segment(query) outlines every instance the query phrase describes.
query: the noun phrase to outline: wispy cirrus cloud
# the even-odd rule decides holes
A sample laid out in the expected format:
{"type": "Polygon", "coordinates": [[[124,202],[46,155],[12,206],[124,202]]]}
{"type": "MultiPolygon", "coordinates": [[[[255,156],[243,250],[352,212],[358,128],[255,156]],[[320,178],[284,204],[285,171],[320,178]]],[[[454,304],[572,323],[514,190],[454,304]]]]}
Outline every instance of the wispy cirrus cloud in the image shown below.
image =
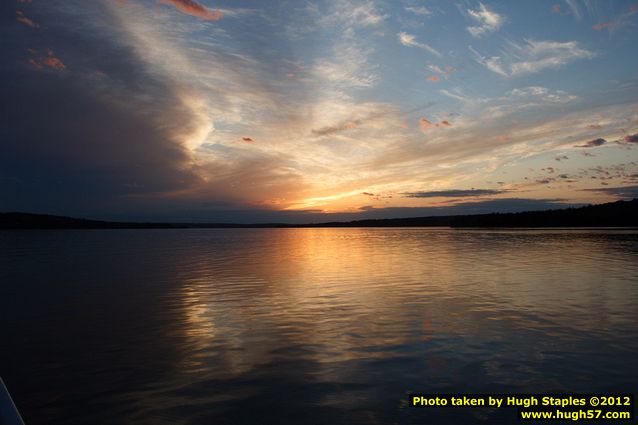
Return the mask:
{"type": "Polygon", "coordinates": [[[468,9],[467,12],[470,17],[477,23],[476,25],[467,27],[468,32],[475,37],[480,37],[490,32],[494,32],[500,28],[505,21],[505,17],[487,8],[483,3],[479,3],[479,9],[468,9]]]}
{"type": "Polygon", "coordinates": [[[203,20],[216,21],[222,18],[222,13],[218,10],[213,12],[204,6],[193,0],[159,0],[159,3],[173,6],[182,13],[196,17],[197,17],[203,20]]]}
{"type": "Polygon", "coordinates": [[[592,26],[592,29],[597,30],[601,30],[607,28],[611,28],[614,26],[614,22],[613,22],[609,21],[611,22],[606,22],[598,23],[592,26]]]}
{"type": "Polygon", "coordinates": [[[506,93],[506,96],[502,97],[501,100],[506,100],[509,98],[527,98],[541,101],[544,103],[566,103],[578,99],[578,96],[572,95],[562,90],[556,90],[552,91],[545,87],[539,86],[528,86],[530,87],[515,88],[506,93]]]}
{"type": "Polygon", "coordinates": [[[405,7],[405,10],[414,14],[424,16],[432,15],[433,12],[429,9],[423,6],[408,6],[410,7],[405,7]]]}
{"type": "Polygon", "coordinates": [[[595,57],[594,53],[581,47],[577,41],[560,42],[554,41],[543,41],[527,40],[523,46],[514,45],[517,52],[522,58],[522,60],[514,61],[510,64],[510,69],[511,75],[515,75],[538,72],[547,68],[556,68],[561,67],[575,60],[595,57]]]}
{"type": "Polygon", "coordinates": [[[360,28],[373,27],[379,25],[385,20],[386,16],[381,13],[373,1],[369,1],[357,2],[349,0],[344,0],[335,3],[332,13],[324,14],[319,20],[322,26],[331,26],[337,24],[346,29],[351,28],[360,28]]]}
{"type": "Polygon", "coordinates": [[[583,17],[582,16],[580,9],[576,0],[565,0],[565,1],[575,18],[579,20],[583,17]]]}
{"type": "Polygon", "coordinates": [[[437,50],[425,43],[419,42],[417,41],[415,36],[411,34],[404,32],[399,32],[397,35],[399,41],[402,45],[412,47],[416,47],[428,51],[428,52],[440,57],[441,53],[437,50]]]}
{"type": "Polygon", "coordinates": [[[510,77],[539,72],[546,69],[554,69],[562,67],[578,59],[589,59],[595,57],[594,53],[584,48],[576,41],[561,42],[557,41],[547,41],[525,40],[524,44],[509,42],[510,52],[502,56],[484,56],[470,46],[469,47],[476,61],[491,71],[503,76],[510,77]]]}

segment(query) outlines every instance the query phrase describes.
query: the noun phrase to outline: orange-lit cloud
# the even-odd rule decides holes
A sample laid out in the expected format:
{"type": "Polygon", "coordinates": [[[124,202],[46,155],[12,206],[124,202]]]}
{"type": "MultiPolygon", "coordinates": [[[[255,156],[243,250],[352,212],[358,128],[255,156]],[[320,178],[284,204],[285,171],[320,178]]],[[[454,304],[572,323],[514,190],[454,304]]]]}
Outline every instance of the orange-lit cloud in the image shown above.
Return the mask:
{"type": "Polygon", "coordinates": [[[420,126],[422,132],[425,132],[433,126],[432,122],[431,122],[425,118],[421,118],[419,122],[420,126]]]}
{"type": "Polygon", "coordinates": [[[206,20],[215,21],[221,19],[222,15],[219,10],[212,12],[204,6],[200,4],[193,0],[158,0],[162,4],[172,5],[182,13],[197,17],[201,19],[206,20]]]}
{"type": "Polygon", "coordinates": [[[437,82],[439,81],[439,77],[435,75],[433,75],[427,78],[428,80],[433,82],[437,82]]]}
{"type": "Polygon", "coordinates": [[[592,26],[592,29],[597,30],[601,30],[605,28],[609,28],[613,26],[615,24],[612,22],[602,22],[604,23],[599,23],[592,26]]]}
{"type": "Polygon", "coordinates": [[[599,124],[590,124],[586,126],[588,127],[586,128],[595,129],[600,129],[603,127],[599,124]]]}
{"type": "Polygon", "coordinates": [[[552,7],[552,12],[555,13],[560,14],[561,12],[561,8],[560,4],[554,4],[552,7]]]}
{"type": "Polygon", "coordinates": [[[255,140],[250,137],[243,137],[240,139],[244,142],[249,143],[255,143],[255,140]]]}
{"type": "Polygon", "coordinates": [[[16,20],[21,23],[33,28],[38,28],[39,24],[36,23],[25,15],[22,11],[16,11],[16,20]]]}
{"type": "Polygon", "coordinates": [[[427,119],[425,118],[421,118],[419,122],[421,130],[421,131],[425,133],[427,131],[432,128],[451,127],[452,127],[452,124],[447,120],[443,120],[437,123],[433,123],[427,119]]]}
{"type": "Polygon", "coordinates": [[[31,65],[38,69],[43,69],[45,66],[57,70],[65,70],[66,66],[60,59],[56,57],[51,49],[46,49],[46,55],[40,54],[36,49],[28,49],[28,52],[33,55],[28,61],[31,65]]]}

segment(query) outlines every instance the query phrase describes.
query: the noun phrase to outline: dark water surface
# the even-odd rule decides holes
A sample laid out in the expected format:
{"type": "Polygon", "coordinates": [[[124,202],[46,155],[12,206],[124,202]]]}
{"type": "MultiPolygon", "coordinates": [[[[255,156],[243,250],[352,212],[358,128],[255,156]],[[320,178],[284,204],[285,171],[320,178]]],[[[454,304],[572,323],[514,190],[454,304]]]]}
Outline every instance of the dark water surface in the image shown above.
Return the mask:
{"type": "Polygon", "coordinates": [[[0,232],[0,372],[28,424],[307,424],[518,423],[514,410],[419,410],[407,407],[407,393],[464,392],[638,392],[638,232],[634,230],[483,230],[357,228],[347,229],[92,230],[0,232]]]}

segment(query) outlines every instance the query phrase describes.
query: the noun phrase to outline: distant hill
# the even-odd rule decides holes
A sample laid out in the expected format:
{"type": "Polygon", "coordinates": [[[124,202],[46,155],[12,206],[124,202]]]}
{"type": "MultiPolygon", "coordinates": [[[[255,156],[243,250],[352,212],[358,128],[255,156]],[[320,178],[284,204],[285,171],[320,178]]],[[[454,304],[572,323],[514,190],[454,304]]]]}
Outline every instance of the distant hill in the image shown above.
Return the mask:
{"type": "Polygon", "coordinates": [[[284,228],[307,227],[638,227],[638,198],[630,201],[621,201],[584,207],[514,213],[496,213],[473,215],[441,216],[364,220],[297,225],[278,223],[244,224],[222,223],[163,223],[113,222],[81,219],[59,216],[16,212],[0,213],[0,229],[124,229],[177,228],[284,228]]]}

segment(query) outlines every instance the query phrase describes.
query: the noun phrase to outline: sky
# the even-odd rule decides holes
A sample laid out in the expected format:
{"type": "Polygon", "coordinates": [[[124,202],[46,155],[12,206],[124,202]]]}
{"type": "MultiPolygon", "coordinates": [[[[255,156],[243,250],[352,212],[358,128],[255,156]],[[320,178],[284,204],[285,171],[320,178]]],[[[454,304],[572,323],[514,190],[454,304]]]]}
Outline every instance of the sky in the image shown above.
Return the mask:
{"type": "Polygon", "coordinates": [[[6,0],[0,3],[0,211],[20,211],[102,219],[245,222],[310,222],[543,209],[638,198],[638,1],[606,0],[497,1],[371,0],[274,1],[152,0],[6,0]]]}

